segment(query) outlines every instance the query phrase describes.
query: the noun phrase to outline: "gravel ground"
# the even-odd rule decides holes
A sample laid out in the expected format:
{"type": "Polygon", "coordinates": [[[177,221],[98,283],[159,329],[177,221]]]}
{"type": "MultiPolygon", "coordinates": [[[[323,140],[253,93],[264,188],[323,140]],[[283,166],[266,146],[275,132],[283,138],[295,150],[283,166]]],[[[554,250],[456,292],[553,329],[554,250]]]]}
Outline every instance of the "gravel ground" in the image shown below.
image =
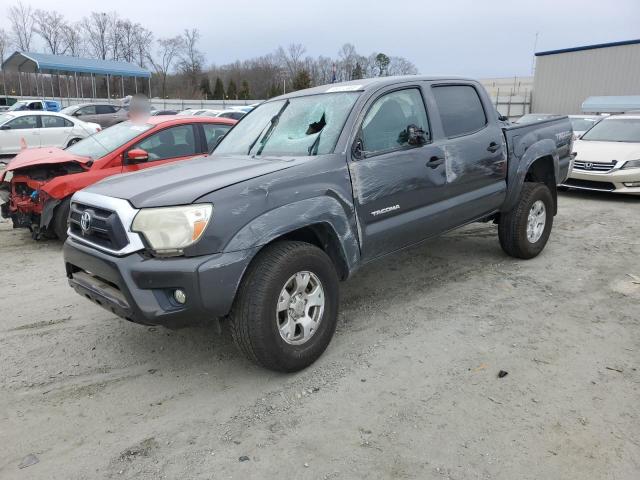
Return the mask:
{"type": "Polygon", "coordinates": [[[0,478],[5,479],[160,479],[286,478],[307,479],[638,479],[640,471],[640,199],[572,193],[562,194],[551,240],[540,258],[519,262],[501,253],[495,225],[473,225],[367,267],[342,286],[339,328],[329,348],[315,365],[295,375],[276,374],[248,364],[236,351],[227,334],[219,335],[216,326],[171,331],[126,323],[76,295],[66,284],[59,242],[32,242],[27,232],[12,230],[6,221],[0,223],[0,446],[0,478]],[[500,369],[509,373],[498,379],[500,369]]]}

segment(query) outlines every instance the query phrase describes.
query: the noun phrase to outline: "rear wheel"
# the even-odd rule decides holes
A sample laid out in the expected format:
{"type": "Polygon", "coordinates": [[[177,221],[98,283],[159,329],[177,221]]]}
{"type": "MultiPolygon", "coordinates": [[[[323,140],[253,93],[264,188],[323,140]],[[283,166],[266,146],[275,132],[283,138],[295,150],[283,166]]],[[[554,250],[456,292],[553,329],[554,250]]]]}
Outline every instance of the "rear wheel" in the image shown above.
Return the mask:
{"type": "Polygon", "coordinates": [[[268,246],[256,256],[246,273],[238,292],[231,316],[231,330],[236,345],[250,360],[272,370],[291,372],[301,370],[314,362],[326,349],[335,331],[337,320],[339,287],[337,274],[334,265],[324,251],[308,243],[289,241],[282,241],[268,246]]]}
{"type": "Polygon", "coordinates": [[[551,192],[545,184],[539,183],[525,182],[518,203],[511,211],[501,215],[499,226],[499,238],[501,246],[506,253],[516,258],[529,259],[538,255],[544,248],[549,238],[553,222],[554,201],[551,192]]]}
{"type": "Polygon", "coordinates": [[[70,198],[65,198],[56,208],[51,223],[53,231],[58,239],[65,241],[67,237],[68,224],[68,220],[70,209],[70,198]]]}
{"type": "Polygon", "coordinates": [[[82,139],[79,138],[74,138],[70,140],[67,145],[67,148],[73,145],[82,139]]]}

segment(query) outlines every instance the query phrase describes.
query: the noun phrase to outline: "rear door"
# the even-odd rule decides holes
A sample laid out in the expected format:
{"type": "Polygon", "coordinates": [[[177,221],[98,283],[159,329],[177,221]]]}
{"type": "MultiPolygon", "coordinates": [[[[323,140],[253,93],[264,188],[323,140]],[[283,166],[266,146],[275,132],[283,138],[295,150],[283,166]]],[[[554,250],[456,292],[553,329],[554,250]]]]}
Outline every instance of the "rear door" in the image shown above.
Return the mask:
{"type": "Polygon", "coordinates": [[[40,147],[40,125],[38,115],[22,115],[11,120],[5,124],[8,129],[0,130],[0,148],[3,154],[13,154],[17,153],[23,148],[35,148],[40,147]]]}
{"type": "Polygon", "coordinates": [[[432,83],[431,90],[437,114],[434,118],[434,127],[442,137],[442,146],[445,153],[445,169],[448,194],[450,202],[443,225],[448,229],[461,225],[500,208],[504,201],[506,193],[507,153],[502,131],[495,117],[494,109],[486,96],[481,93],[480,86],[470,82],[458,82],[454,83],[432,83]]]}
{"type": "Polygon", "coordinates": [[[136,171],[162,164],[189,158],[202,153],[202,146],[198,139],[200,138],[199,132],[196,131],[196,126],[191,124],[169,127],[159,131],[152,133],[128,149],[141,149],[147,151],[149,158],[146,162],[133,163],[129,162],[125,152],[124,159],[123,172],[127,172],[136,171]]]}
{"type": "Polygon", "coordinates": [[[95,108],[96,109],[95,122],[106,128],[112,125],[121,121],[120,114],[119,116],[115,107],[111,105],[96,105],[95,108]]]}
{"type": "Polygon", "coordinates": [[[72,131],[74,126],[72,122],[62,117],[53,115],[46,115],[41,115],[40,144],[41,147],[58,147],[62,148],[66,147],[71,137],[72,131]]]}
{"type": "Polygon", "coordinates": [[[359,121],[359,129],[352,148],[352,157],[349,165],[358,216],[362,233],[362,249],[363,259],[368,260],[419,241],[438,229],[436,218],[433,213],[434,206],[444,201],[448,196],[444,166],[444,151],[442,147],[434,143],[423,95],[421,84],[408,84],[400,88],[396,86],[383,90],[367,102],[359,121]],[[407,132],[408,127],[424,130],[424,142],[410,141],[407,132]]]}

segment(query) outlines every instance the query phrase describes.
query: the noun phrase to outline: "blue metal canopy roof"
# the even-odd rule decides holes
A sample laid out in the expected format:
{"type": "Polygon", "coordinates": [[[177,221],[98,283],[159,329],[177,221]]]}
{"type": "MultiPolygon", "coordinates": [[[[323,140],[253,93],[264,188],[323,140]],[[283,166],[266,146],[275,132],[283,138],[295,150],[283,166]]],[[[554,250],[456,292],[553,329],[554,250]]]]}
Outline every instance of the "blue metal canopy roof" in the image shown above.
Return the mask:
{"type": "Polygon", "coordinates": [[[49,73],[53,72],[80,73],[89,73],[99,75],[108,75],[132,77],[142,77],[147,78],[151,76],[151,72],[129,62],[84,58],[62,55],[58,55],[28,52],[15,52],[5,60],[2,65],[3,70],[8,71],[34,72],[49,73]]]}
{"type": "Polygon", "coordinates": [[[622,113],[634,110],[640,110],[640,95],[629,95],[625,96],[592,96],[587,98],[582,104],[582,111],[585,113],[622,113]]]}

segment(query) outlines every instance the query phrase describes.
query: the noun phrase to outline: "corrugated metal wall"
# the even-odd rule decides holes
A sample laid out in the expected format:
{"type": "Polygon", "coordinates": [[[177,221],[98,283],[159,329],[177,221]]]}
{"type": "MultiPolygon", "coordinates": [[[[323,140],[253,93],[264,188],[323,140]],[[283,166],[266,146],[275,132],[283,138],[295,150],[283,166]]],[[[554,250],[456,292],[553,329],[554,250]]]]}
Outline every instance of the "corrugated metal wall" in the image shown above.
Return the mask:
{"type": "Polygon", "coordinates": [[[581,104],[587,97],[595,95],[640,95],[640,44],[634,44],[546,55],[536,57],[536,66],[534,79],[532,111],[538,113],[581,114],[581,104]]]}

